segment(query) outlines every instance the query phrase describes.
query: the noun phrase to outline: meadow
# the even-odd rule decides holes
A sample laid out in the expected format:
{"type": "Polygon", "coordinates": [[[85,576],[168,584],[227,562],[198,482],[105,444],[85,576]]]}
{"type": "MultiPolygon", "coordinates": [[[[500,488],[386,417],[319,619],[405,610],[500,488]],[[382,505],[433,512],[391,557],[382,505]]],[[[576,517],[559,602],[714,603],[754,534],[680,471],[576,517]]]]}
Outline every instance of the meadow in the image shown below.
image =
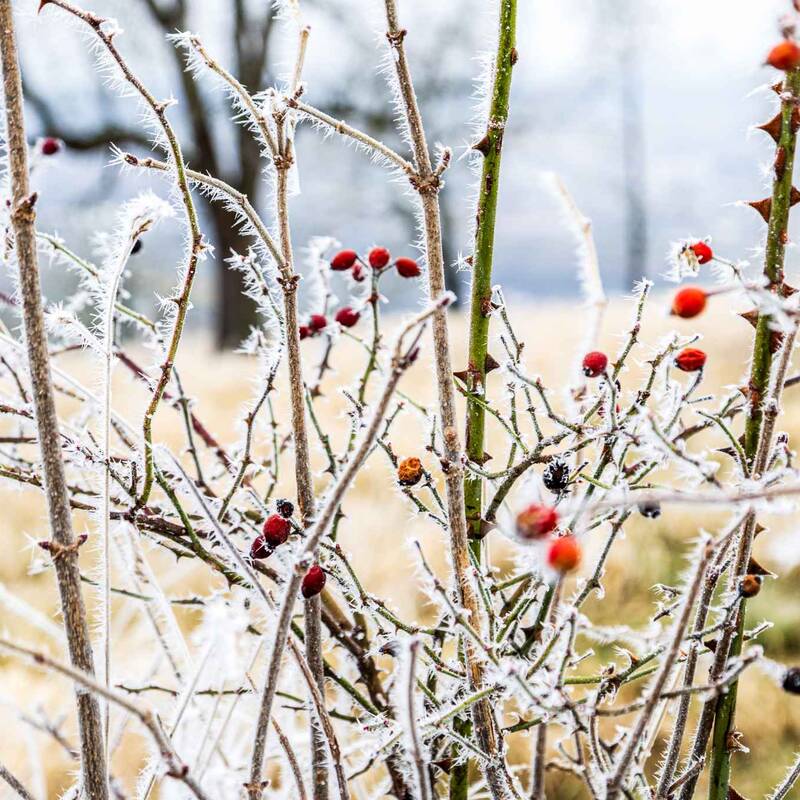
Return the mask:
{"type": "MultiPolygon", "coordinates": [[[[421,589],[411,543],[420,540],[432,566],[444,577],[449,569],[443,532],[418,515],[393,483],[392,468],[384,452],[377,448],[345,499],[339,537],[367,591],[376,591],[404,621],[430,622],[432,609],[421,589]]],[[[592,599],[585,610],[597,626],[646,625],[659,609],[655,584],[673,584],[688,566],[687,557],[701,529],[716,531],[721,514],[677,506],[668,506],[657,520],[633,516],[607,563],[604,600],[592,599]]],[[[60,720],[70,688],[65,680],[5,656],[0,659],[0,724],[4,762],[43,800],[68,786],[76,768],[66,752],[77,735],[71,724],[60,720]]],[[[37,645],[56,655],[63,654],[54,577],[35,542],[48,536],[43,497],[38,489],[1,482],[3,558],[0,562],[0,619],[10,638],[37,645]]],[[[750,752],[745,767],[736,771],[735,788],[745,797],[761,797],[777,782],[800,745],[800,699],[782,692],[770,675],[756,665],[741,680],[738,723],[750,752]]],[[[715,299],[707,315],[689,322],[668,316],[669,297],[656,293],[649,299],[631,370],[622,374],[622,397],[653,349],[669,331],[699,332],[709,357],[702,388],[710,393],[741,383],[752,331],[725,294],[715,299]]],[[[800,547],[796,517],[775,515],[764,520],[769,529],[756,539],[756,558],[778,578],[768,579],[747,613],[751,625],[768,618],[774,625],[759,637],[769,658],[785,664],[800,663],[800,547]]],[[[242,410],[259,378],[257,360],[245,355],[216,353],[207,341],[197,336],[183,347],[177,366],[196,413],[225,447],[233,447],[242,433],[242,410]]],[[[577,302],[513,304],[511,317],[525,343],[524,361],[529,374],[541,374],[548,386],[567,386],[574,373],[584,334],[585,312],[577,302]]],[[[142,666],[154,657],[145,605],[128,595],[114,597],[113,632],[117,684],[135,688],[142,666]]],[[[360,344],[349,340],[338,345],[332,371],[325,376],[317,405],[322,428],[339,444],[349,433],[346,404],[339,390],[355,382],[360,344]]],[[[201,564],[175,558],[147,542],[147,558],[167,597],[177,599],[208,595],[223,587],[201,564]]],[[[398,456],[416,455],[433,468],[432,457],[426,449],[430,423],[422,413],[408,404],[394,426],[391,440],[398,456]]],[[[148,397],[141,383],[117,365],[112,404],[136,429],[148,397]]],[[[130,791],[145,754],[140,736],[130,725],[114,754],[112,769],[125,791],[130,791]]],[[[618,351],[635,307],[631,299],[613,299],[603,324],[600,345],[610,353],[618,351]]],[[[427,346],[399,388],[423,408],[433,408],[430,350],[427,346]]],[[[487,538],[492,565],[502,574],[512,575],[519,567],[519,547],[500,529],[487,538]]],[[[94,367],[90,351],[71,351],[56,357],[57,366],[91,386],[94,367]]],[[[182,449],[178,412],[164,404],[156,417],[155,440],[182,449]]],[[[561,799],[586,797],[582,783],[556,770],[547,771],[548,797],[561,799]]],[[[75,514],[76,530],[89,534],[89,545],[82,550],[82,572],[89,579],[98,572],[95,526],[85,515],[75,514]]],[[[800,387],[787,390],[778,429],[787,431],[794,442],[800,433],[800,387]]],[[[582,568],[569,578],[569,587],[586,578],[604,538],[598,533],[587,538],[582,568]]],[[[465,362],[466,319],[459,311],[451,316],[456,365],[465,362]]],[[[255,459],[267,452],[271,433],[265,417],[256,425],[255,459]]],[[[192,605],[174,606],[188,640],[198,621],[192,605]]],[[[511,762],[518,765],[529,745],[526,732],[510,736],[511,762]]],[[[287,419],[285,375],[280,373],[274,408],[276,420],[287,419]]],[[[490,425],[487,450],[502,464],[505,438],[490,425]]],[[[302,343],[308,370],[322,356],[323,340],[302,343]]],[[[321,488],[326,482],[324,453],[314,440],[315,479],[321,488]]],[[[599,659],[625,664],[625,656],[593,641],[599,659]]],[[[490,377],[489,396],[502,397],[505,376],[500,369],[490,377]]],[[[276,496],[293,494],[291,469],[284,468],[276,496]]],[[[14,420],[0,417],[0,434],[14,435],[14,420]]],[[[66,419],[78,409],[67,397],[59,399],[66,419]]],[[[527,492],[523,485],[509,501],[511,508],[527,492]]],[[[154,691],[146,701],[162,704],[169,701],[154,691]]],[[[206,449],[201,457],[211,472],[213,457],[206,449]]],[[[148,357],[133,346],[131,352],[145,364],[148,357]]],[[[85,583],[86,595],[91,605],[94,587],[85,583]]],[[[636,695],[636,687],[626,687],[622,696],[636,695]]],[[[0,369],[0,381],[9,382],[10,375],[0,369]]],[[[723,471],[730,461],[719,454],[723,471]]],[[[657,765],[657,745],[650,766],[657,765]]]]}

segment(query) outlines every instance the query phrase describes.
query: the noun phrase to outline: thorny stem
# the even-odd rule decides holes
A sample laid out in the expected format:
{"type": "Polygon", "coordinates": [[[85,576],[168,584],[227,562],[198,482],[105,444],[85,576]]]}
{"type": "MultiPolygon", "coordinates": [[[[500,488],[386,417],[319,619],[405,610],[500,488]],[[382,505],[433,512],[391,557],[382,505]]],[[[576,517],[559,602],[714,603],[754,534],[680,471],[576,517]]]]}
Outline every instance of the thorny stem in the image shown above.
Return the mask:
{"type": "MultiPolygon", "coordinates": [[[[82,597],[78,556],[79,539],[74,536],[69,496],[61,450],[61,439],[55,403],[43,309],[35,231],[35,195],[30,191],[23,109],[23,99],[11,0],[0,0],[0,46],[2,57],[7,149],[11,189],[11,219],[14,231],[25,337],[51,532],[49,547],[55,566],[70,660],[76,670],[90,675],[94,674],[94,663],[85,605],[82,597]]],[[[94,694],[76,690],[83,784],[88,795],[99,800],[108,799],[108,777],[99,704],[94,694]]]]}
{"type": "MultiPolygon", "coordinates": [[[[473,148],[484,155],[477,202],[475,236],[473,248],[469,343],[466,377],[467,389],[479,400],[485,398],[489,331],[492,309],[492,275],[495,229],[499,191],[502,148],[508,117],[513,67],[517,60],[516,39],[516,22],[517,0],[502,0],[499,13],[497,50],[493,73],[493,83],[485,135],[473,148]]],[[[485,409],[482,404],[468,398],[465,451],[470,462],[484,464],[485,409]]],[[[470,538],[479,540],[482,536],[481,525],[483,478],[469,472],[465,477],[465,510],[470,538]]]]}
{"type": "MultiPolygon", "coordinates": [[[[480,625],[480,610],[472,580],[466,519],[464,511],[463,456],[458,432],[450,346],[446,312],[443,304],[434,316],[432,325],[443,450],[442,466],[445,476],[451,553],[460,601],[474,625],[480,625]]],[[[392,61],[397,78],[405,122],[411,142],[418,175],[412,182],[419,195],[422,212],[430,297],[435,301],[445,295],[444,261],[442,247],[442,232],[438,197],[440,178],[431,161],[421,114],[418,105],[404,46],[405,30],[400,27],[395,0],[385,0],[388,42],[393,52],[392,61]]],[[[488,786],[493,798],[498,800],[507,794],[507,783],[497,740],[492,710],[488,701],[482,700],[473,706],[475,728],[481,748],[489,757],[483,766],[488,786]]],[[[483,667],[471,641],[465,644],[465,655],[471,690],[480,690],[483,686],[483,667]]]]}
{"type": "MultiPolygon", "coordinates": [[[[800,96],[800,69],[788,73],[782,87],[780,117],[780,132],[774,168],[774,179],[768,226],[764,271],[770,290],[782,297],[787,296],[784,281],[784,258],[788,235],[788,223],[793,191],[792,185],[799,119],[798,100],[800,96]]],[[[771,450],[774,421],[763,424],[765,409],[764,400],[768,391],[773,360],[773,321],[770,315],[762,312],[757,319],[749,388],[749,414],[745,424],[744,447],[746,458],[752,465],[754,478],[758,478],[771,450]]],[[[738,685],[736,681],[718,701],[715,715],[709,786],[709,800],[727,800],[730,782],[732,748],[729,739],[733,735],[738,685]]],[[[749,559],[756,528],[755,514],[752,514],[742,533],[732,578],[737,579],[745,572],[749,559]]],[[[734,639],[730,647],[729,657],[737,657],[742,651],[747,603],[743,600],[739,609],[734,639]]],[[[772,411],[776,413],[788,362],[775,389],[772,411]]],[[[794,339],[792,335],[786,345],[790,357],[794,339]]],[[[719,647],[726,647],[725,637],[720,637],[719,647]]]]}

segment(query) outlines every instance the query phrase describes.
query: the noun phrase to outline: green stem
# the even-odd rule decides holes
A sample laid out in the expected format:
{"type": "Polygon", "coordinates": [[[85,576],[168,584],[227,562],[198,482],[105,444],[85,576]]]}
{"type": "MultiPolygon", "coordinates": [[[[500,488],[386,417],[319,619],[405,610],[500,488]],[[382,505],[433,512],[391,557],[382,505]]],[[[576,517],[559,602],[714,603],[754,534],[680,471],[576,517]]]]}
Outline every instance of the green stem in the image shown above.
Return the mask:
{"type": "MultiPolygon", "coordinates": [[[[491,301],[494,239],[499,189],[502,146],[509,110],[509,100],[513,68],[517,60],[516,41],[516,22],[517,0],[501,0],[496,58],[490,106],[485,137],[474,147],[484,155],[477,203],[475,236],[473,251],[469,347],[469,360],[466,377],[467,399],[466,454],[469,461],[479,464],[484,463],[485,418],[486,414],[485,387],[491,301]]],[[[475,560],[480,560],[480,540],[482,536],[482,511],[483,477],[467,470],[464,480],[464,501],[468,535],[472,540],[471,547],[475,560]]],[[[449,800],[467,800],[469,785],[469,762],[465,761],[452,768],[449,785],[449,800]]],[[[468,736],[470,724],[466,721],[456,721],[455,728],[458,733],[468,736]]],[[[453,744],[453,757],[457,756],[458,746],[453,744]]]]}
{"type": "MultiPolygon", "coordinates": [[[[469,346],[469,360],[466,377],[467,388],[469,392],[467,406],[466,453],[471,462],[483,464],[486,409],[484,401],[491,304],[493,252],[499,188],[502,145],[509,112],[509,99],[513,67],[517,59],[515,44],[517,0],[503,0],[500,9],[498,42],[490,107],[485,137],[474,147],[484,155],[477,205],[475,237],[473,254],[469,346]]],[[[481,523],[483,478],[479,475],[467,473],[464,486],[466,515],[470,538],[481,539],[481,523]]]]}
{"type": "MultiPolygon", "coordinates": [[[[797,135],[796,99],[800,94],[800,69],[787,74],[782,88],[781,125],[775,162],[775,172],[768,226],[764,271],[771,290],[782,295],[785,291],[784,280],[784,262],[789,214],[792,203],[792,183],[797,135]]],[[[768,314],[759,314],[756,329],[749,387],[750,412],[745,425],[744,449],[748,464],[752,465],[758,450],[764,416],[762,403],[767,394],[773,360],[771,318],[768,314]]],[[[709,800],[727,800],[729,792],[731,761],[730,736],[734,729],[738,682],[734,682],[718,702],[715,714],[709,787],[709,800]]],[[[756,526],[752,523],[744,528],[737,558],[735,580],[747,564],[756,526]]],[[[736,658],[740,655],[744,638],[745,616],[745,602],[743,599],[738,615],[736,631],[728,656],[736,658]]]]}

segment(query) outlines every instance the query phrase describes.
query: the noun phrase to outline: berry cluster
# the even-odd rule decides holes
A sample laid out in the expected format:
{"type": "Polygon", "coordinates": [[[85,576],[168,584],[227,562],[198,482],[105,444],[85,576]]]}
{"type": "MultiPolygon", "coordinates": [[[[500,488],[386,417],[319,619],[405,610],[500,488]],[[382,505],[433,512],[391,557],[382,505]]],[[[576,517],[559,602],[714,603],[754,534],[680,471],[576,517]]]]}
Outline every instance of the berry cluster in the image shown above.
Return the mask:
{"type": "Polygon", "coordinates": [[[417,262],[413,259],[405,257],[398,257],[393,262],[390,251],[383,247],[375,247],[370,250],[365,258],[360,257],[355,250],[343,250],[337,253],[330,261],[330,269],[337,272],[349,272],[352,279],[358,282],[364,281],[367,269],[376,274],[381,273],[389,267],[393,266],[399,275],[404,278],[415,278],[421,276],[421,270],[417,262]]]}
{"type": "MultiPolygon", "coordinates": [[[[290,520],[294,513],[294,505],[286,499],[278,499],[276,503],[277,512],[268,516],[263,525],[261,533],[252,542],[250,552],[251,560],[261,560],[269,558],[276,549],[287,541],[292,531],[292,526],[290,520]]],[[[301,591],[306,600],[320,593],[326,584],[326,575],[323,569],[318,565],[312,565],[306,573],[301,584],[301,591]]]]}
{"type": "MultiPolygon", "coordinates": [[[[390,251],[383,247],[373,247],[363,259],[355,250],[346,249],[339,251],[331,258],[329,265],[332,272],[348,273],[350,278],[357,283],[362,283],[367,276],[371,275],[374,289],[367,302],[377,303],[377,281],[392,265],[402,278],[414,278],[421,275],[421,269],[415,260],[405,257],[400,257],[393,260],[390,251]]],[[[319,334],[328,327],[328,320],[324,313],[311,314],[306,323],[299,326],[300,339],[304,340],[319,334]]],[[[335,322],[342,328],[353,328],[361,319],[361,311],[350,306],[343,306],[334,315],[335,322]]]]}
{"type": "MultiPolygon", "coordinates": [[[[671,307],[671,313],[683,319],[693,318],[704,312],[710,293],[698,286],[687,286],[680,289],[674,296],[671,307]]],[[[675,356],[674,363],[677,368],[685,372],[698,372],[704,368],[707,358],[706,353],[698,348],[686,347],[675,356]]],[[[582,364],[583,374],[588,378],[596,378],[605,374],[609,362],[606,353],[593,350],[585,355],[582,364]]],[[[706,242],[698,241],[684,248],[682,254],[695,259],[698,264],[706,264],[714,258],[712,249],[706,242]]]]}

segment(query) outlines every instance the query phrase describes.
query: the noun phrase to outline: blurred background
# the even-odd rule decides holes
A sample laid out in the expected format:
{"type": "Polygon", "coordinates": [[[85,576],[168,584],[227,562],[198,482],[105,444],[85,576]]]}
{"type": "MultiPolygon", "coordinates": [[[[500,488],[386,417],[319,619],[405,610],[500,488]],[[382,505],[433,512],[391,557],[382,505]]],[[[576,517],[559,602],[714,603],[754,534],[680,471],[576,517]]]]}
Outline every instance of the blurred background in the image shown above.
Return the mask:
{"type": "MultiPolygon", "coordinates": [[[[525,0],[519,8],[519,64],[515,71],[497,235],[496,276],[508,290],[543,297],[574,293],[574,246],[556,201],[540,179],[544,171],[558,172],[594,225],[606,287],[623,292],[640,276],[659,277],[670,241],[687,236],[712,236],[721,253],[745,258],[764,232],[761,220],[749,209],[731,209],[731,203],[762,197],[771,142],[762,133],[749,137],[750,126],[764,122],[772,106],[766,87],[776,76],[760,64],[777,35],[777,18],[790,7],[786,0],[672,0],[525,0]]],[[[149,186],[164,193],[162,180],[107,167],[110,142],[141,153],[150,147],[134,102],[117,97],[96,73],[81,33],[50,9],[35,17],[37,0],[22,0],[22,44],[30,135],[60,137],[66,146],[59,156],[37,160],[35,181],[40,193],[40,228],[60,233],[79,253],[91,254],[93,232],[110,226],[118,204],[149,186]]],[[[124,32],[118,45],[155,95],[179,101],[172,111],[190,166],[222,177],[264,205],[257,148],[232,120],[226,100],[208,80],[195,81],[180,70],[179,55],[165,37],[176,29],[198,32],[213,53],[252,90],[275,84],[292,64],[294,42],[280,35],[281,22],[266,14],[264,0],[95,0],[90,8],[117,19],[124,32]]],[[[324,139],[305,124],[298,137],[301,196],[292,203],[296,248],[315,235],[329,235],[360,251],[378,242],[397,252],[411,251],[415,237],[412,202],[360,153],[336,138],[324,139]]],[[[477,0],[403,0],[401,9],[422,107],[432,139],[452,146],[459,158],[476,139],[471,126],[482,82],[483,59],[494,35],[493,4],[477,0]]],[[[302,0],[304,14],[312,29],[306,72],[307,101],[402,148],[394,132],[392,107],[380,67],[384,55],[380,4],[353,0],[302,0]]],[[[215,242],[217,262],[202,269],[190,323],[228,346],[237,344],[252,320],[251,310],[238,294],[238,275],[225,269],[223,258],[246,244],[232,233],[226,212],[205,206],[205,232],[215,242]]],[[[181,227],[174,223],[149,237],[127,284],[139,303],[153,304],[153,291],[168,292],[180,246],[181,227]]],[[[469,253],[472,173],[466,157],[451,167],[442,196],[448,262],[469,253]]],[[[48,299],[58,299],[71,285],[63,274],[48,275],[48,299]]],[[[451,288],[464,292],[468,276],[452,273],[451,288]]],[[[416,301],[411,287],[396,285],[408,303],[416,301]]]]}

